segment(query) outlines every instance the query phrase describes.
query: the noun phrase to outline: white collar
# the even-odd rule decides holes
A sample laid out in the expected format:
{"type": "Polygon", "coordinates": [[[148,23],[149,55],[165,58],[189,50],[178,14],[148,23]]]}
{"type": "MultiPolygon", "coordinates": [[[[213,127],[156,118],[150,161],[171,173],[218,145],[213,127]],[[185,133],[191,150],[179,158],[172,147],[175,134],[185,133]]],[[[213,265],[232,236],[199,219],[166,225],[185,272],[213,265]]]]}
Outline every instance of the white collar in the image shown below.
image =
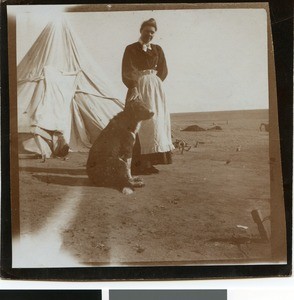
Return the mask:
{"type": "Polygon", "coordinates": [[[140,37],[139,41],[142,46],[143,51],[147,52],[148,48],[149,50],[153,50],[152,49],[150,41],[149,43],[144,43],[141,39],[140,37]]]}

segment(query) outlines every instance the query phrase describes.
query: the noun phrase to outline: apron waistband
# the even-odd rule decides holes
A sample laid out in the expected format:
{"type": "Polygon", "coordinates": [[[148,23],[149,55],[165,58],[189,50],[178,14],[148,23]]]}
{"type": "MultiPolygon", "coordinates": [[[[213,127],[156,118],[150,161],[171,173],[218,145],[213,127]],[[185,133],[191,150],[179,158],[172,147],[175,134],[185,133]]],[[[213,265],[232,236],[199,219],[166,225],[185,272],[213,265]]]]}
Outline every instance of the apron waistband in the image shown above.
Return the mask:
{"type": "Polygon", "coordinates": [[[139,71],[139,75],[141,75],[142,77],[142,75],[157,74],[157,70],[152,69],[149,69],[145,70],[141,70],[139,71]]]}

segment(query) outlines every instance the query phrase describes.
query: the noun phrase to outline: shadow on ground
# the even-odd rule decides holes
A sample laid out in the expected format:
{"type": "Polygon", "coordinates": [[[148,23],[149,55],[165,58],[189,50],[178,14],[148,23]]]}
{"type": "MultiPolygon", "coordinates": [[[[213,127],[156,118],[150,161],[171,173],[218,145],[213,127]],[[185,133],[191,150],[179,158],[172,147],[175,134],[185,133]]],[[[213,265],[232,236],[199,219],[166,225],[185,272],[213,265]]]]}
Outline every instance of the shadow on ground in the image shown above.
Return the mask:
{"type": "Polygon", "coordinates": [[[35,178],[40,181],[44,182],[48,184],[52,184],[70,186],[94,186],[87,177],[77,177],[53,175],[43,175],[37,174],[32,176],[35,178]]]}
{"type": "Polygon", "coordinates": [[[47,173],[60,174],[77,175],[87,175],[86,173],[86,169],[65,169],[57,168],[39,167],[35,167],[23,166],[25,167],[20,167],[19,170],[22,171],[34,173],[47,173]]]}

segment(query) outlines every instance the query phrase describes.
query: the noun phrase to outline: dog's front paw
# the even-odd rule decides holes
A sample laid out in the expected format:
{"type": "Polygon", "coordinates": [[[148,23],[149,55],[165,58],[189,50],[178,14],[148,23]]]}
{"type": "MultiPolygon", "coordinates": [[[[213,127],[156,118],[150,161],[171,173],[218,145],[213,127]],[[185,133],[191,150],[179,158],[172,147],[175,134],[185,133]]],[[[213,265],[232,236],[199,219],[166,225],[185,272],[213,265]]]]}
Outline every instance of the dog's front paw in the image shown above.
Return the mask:
{"type": "Polygon", "coordinates": [[[125,195],[129,195],[133,193],[134,192],[131,188],[127,187],[125,187],[122,189],[122,193],[125,195]]]}
{"type": "Polygon", "coordinates": [[[132,181],[135,182],[143,182],[143,178],[142,178],[138,176],[132,176],[132,181]]]}
{"type": "Polygon", "coordinates": [[[140,188],[145,186],[145,185],[143,181],[134,181],[133,183],[132,181],[132,186],[135,188],[140,188]]]}

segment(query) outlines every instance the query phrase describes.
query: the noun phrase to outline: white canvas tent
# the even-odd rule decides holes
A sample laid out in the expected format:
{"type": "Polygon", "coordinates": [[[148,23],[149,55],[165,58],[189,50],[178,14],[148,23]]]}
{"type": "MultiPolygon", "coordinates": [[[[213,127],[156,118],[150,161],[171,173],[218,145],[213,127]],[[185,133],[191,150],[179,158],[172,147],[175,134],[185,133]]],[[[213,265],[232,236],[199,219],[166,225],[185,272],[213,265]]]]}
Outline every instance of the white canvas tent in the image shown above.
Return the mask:
{"type": "MultiPolygon", "coordinates": [[[[88,151],[91,145],[104,127],[108,124],[109,120],[123,108],[123,104],[113,95],[109,80],[106,79],[102,70],[90,57],[81,41],[74,35],[67,22],[63,19],[48,24],[19,64],[17,68],[18,86],[18,127],[19,133],[29,133],[36,132],[36,129],[41,128],[52,131],[58,131],[62,132],[72,151],[88,151]]],[[[25,150],[38,153],[39,151],[32,134],[26,134],[26,139],[22,142],[25,150]]]]}

